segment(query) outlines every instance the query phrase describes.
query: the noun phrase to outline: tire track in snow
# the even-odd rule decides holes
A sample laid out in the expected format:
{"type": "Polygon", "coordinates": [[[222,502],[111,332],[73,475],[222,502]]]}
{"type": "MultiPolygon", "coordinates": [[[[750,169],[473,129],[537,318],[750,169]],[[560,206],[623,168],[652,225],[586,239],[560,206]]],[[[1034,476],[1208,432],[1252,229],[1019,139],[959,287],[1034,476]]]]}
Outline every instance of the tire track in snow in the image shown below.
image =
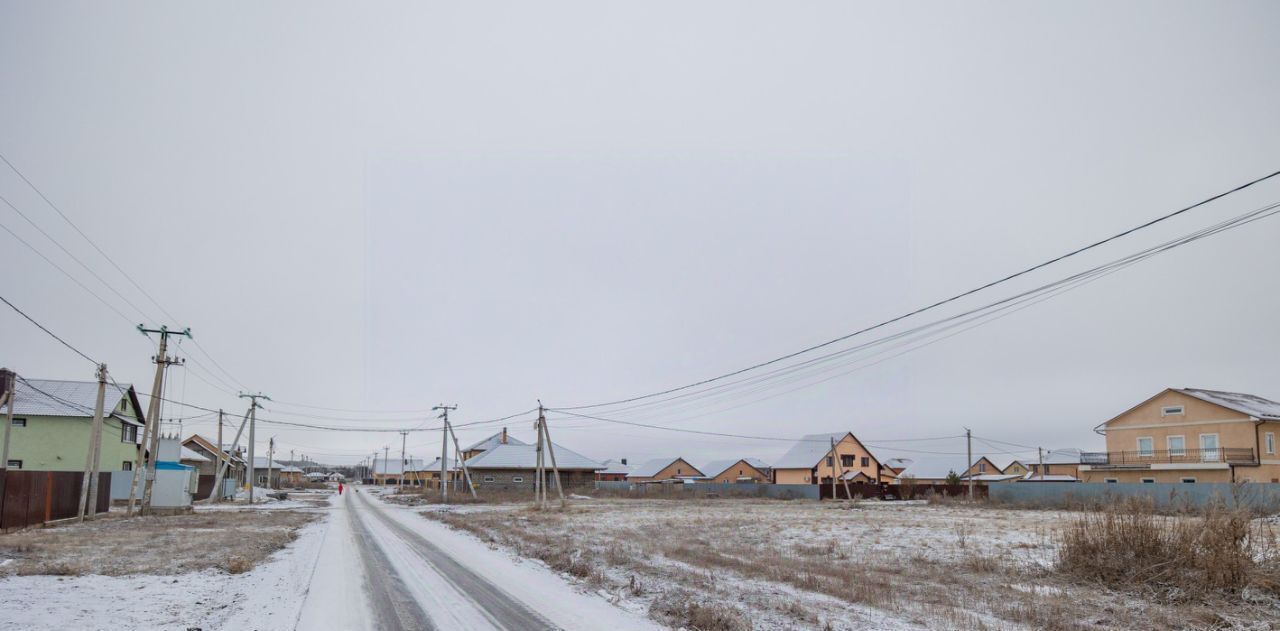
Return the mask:
{"type": "Polygon", "coordinates": [[[424,562],[454,585],[460,593],[474,604],[496,627],[510,631],[559,631],[558,626],[501,588],[460,563],[442,549],[388,515],[374,502],[366,499],[360,494],[356,494],[359,502],[369,507],[372,514],[391,532],[404,543],[424,562]]]}
{"type": "Polygon", "coordinates": [[[394,566],[383,550],[377,545],[367,527],[350,504],[346,511],[357,540],[359,555],[366,579],[370,602],[374,614],[378,620],[376,628],[392,631],[436,631],[436,627],[407,587],[404,579],[396,573],[394,566]]]}

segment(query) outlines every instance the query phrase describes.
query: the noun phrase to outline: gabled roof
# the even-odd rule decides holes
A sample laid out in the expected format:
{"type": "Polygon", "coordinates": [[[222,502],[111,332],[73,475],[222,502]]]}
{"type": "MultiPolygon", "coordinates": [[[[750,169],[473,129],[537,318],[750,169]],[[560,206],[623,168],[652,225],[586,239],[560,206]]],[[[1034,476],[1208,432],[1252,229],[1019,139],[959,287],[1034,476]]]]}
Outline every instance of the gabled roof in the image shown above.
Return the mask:
{"type": "MultiPolygon", "coordinates": [[[[462,450],[464,451],[489,450],[503,443],[501,441],[503,430],[481,440],[462,450]]],[[[525,445],[527,444],[515,438],[508,433],[506,444],[519,445],[525,445]]]]}
{"type": "Polygon", "coordinates": [[[597,472],[604,474],[629,474],[633,469],[632,465],[623,464],[619,461],[610,459],[611,460],[606,460],[602,463],[607,468],[597,472]]]}
{"type": "MultiPolygon", "coordinates": [[[[643,478],[654,477],[664,469],[678,460],[688,463],[688,460],[678,456],[674,457],[669,457],[655,458],[635,466],[627,477],[643,478]]],[[[699,475],[703,475],[703,472],[689,462],[689,466],[699,475]]]]}
{"type": "Polygon", "coordinates": [[[1042,476],[1029,471],[1027,474],[1019,478],[1019,482],[1078,482],[1077,478],[1068,474],[1047,474],[1042,476]]]}
{"type": "Polygon", "coordinates": [[[286,466],[279,469],[280,473],[303,473],[302,469],[295,466],[286,466]]]}
{"type": "Polygon", "coordinates": [[[1173,389],[1173,390],[1201,400],[1221,406],[1256,418],[1268,420],[1280,420],[1280,403],[1255,395],[1240,393],[1191,388],[1173,389]]]}
{"type": "Polygon", "coordinates": [[[981,474],[979,475],[972,476],[973,480],[979,482],[998,482],[1009,481],[1022,478],[1022,476],[1018,474],[981,474]]]}
{"type": "Polygon", "coordinates": [[[850,432],[846,432],[811,434],[802,436],[786,453],[773,464],[773,469],[812,469],[831,452],[831,438],[838,444],[849,436],[870,454],[870,451],[850,432]]]}
{"type": "Polygon", "coordinates": [[[209,462],[210,459],[186,447],[181,447],[180,458],[181,461],[209,462]]]}
{"type": "Polygon", "coordinates": [[[904,468],[910,465],[914,460],[910,458],[891,458],[886,460],[883,464],[888,467],[896,469],[899,468],[904,468]]]}
{"type": "Polygon", "coordinates": [[[1014,459],[1006,465],[1000,470],[1006,471],[1014,465],[1017,464],[1025,468],[1029,467],[1019,459],[1014,459]]]}
{"type": "MultiPolygon", "coordinates": [[[[254,469],[268,469],[268,458],[261,456],[255,456],[254,461],[254,469]]],[[[272,460],[270,463],[270,468],[275,469],[281,469],[285,466],[277,461],[272,460]]]]}
{"type": "MultiPolygon", "coordinates": [[[[536,446],[521,444],[513,444],[509,442],[489,449],[465,462],[468,468],[483,469],[534,469],[536,465],[536,446]]],[[[556,459],[556,467],[561,470],[586,470],[595,471],[605,468],[603,464],[581,455],[560,445],[552,443],[556,459]]],[[[545,456],[545,465],[549,471],[551,467],[550,455],[548,452],[545,456]]]]}
{"type": "Polygon", "coordinates": [[[901,472],[900,477],[913,477],[917,479],[945,479],[952,471],[958,475],[964,475],[968,468],[964,455],[940,455],[916,458],[901,472]]]}
{"type": "Polygon", "coordinates": [[[715,478],[739,462],[743,462],[763,473],[764,471],[769,469],[769,465],[763,461],[757,458],[739,458],[735,459],[722,459],[710,462],[698,469],[708,478],[715,478]]]}
{"type": "Polygon", "coordinates": [[[193,434],[181,442],[184,446],[190,443],[194,443],[206,451],[219,457],[223,460],[228,460],[232,462],[245,463],[245,459],[239,456],[232,454],[228,454],[226,450],[216,448],[211,441],[198,434],[193,434]]]}
{"type": "MultiPolygon", "coordinates": [[[[80,381],[15,378],[16,401],[14,415],[92,418],[95,413],[98,385],[97,381],[80,381]]],[[[106,388],[104,402],[104,413],[108,416],[135,425],[141,425],[133,418],[120,415],[114,412],[131,386],[121,383],[118,389],[113,383],[106,388]]],[[[0,413],[7,414],[8,404],[0,406],[0,413]]]]}
{"type": "Polygon", "coordinates": [[[407,459],[407,463],[398,458],[389,460],[385,458],[381,458],[376,463],[374,469],[374,473],[378,475],[399,475],[404,471],[419,471],[423,469],[423,460],[411,458],[407,459]]]}
{"type": "MultiPolygon", "coordinates": [[[[439,472],[441,465],[441,459],[438,457],[420,469],[409,469],[413,471],[439,472]]],[[[460,469],[453,458],[446,458],[445,463],[446,471],[456,471],[460,469]]]]}

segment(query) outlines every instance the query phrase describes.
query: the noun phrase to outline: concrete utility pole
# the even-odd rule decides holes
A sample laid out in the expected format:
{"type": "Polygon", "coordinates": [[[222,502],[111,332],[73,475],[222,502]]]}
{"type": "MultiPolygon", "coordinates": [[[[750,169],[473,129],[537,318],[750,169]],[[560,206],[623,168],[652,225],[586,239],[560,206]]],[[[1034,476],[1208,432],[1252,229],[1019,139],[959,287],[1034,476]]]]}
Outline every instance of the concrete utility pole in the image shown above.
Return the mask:
{"type": "Polygon", "coordinates": [[[145,336],[155,333],[160,337],[157,354],[153,358],[156,368],[148,411],[144,419],[143,437],[138,447],[127,510],[127,515],[132,515],[140,476],[145,475],[145,486],[142,499],[141,513],[146,514],[149,510],[155,475],[154,467],[156,462],[160,425],[160,407],[163,396],[164,376],[168,366],[180,362],[166,356],[168,336],[173,335],[192,337],[189,328],[179,331],[170,331],[166,325],[156,329],[149,329],[140,324],[136,328],[145,336]]]}
{"type": "Polygon", "coordinates": [[[88,448],[82,480],[81,491],[77,519],[82,522],[87,515],[92,516],[96,514],[97,484],[98,471],[100,467],[102,433],[107,377],[107,364],[99,364],[96,373],[98,384],[98,389],[88,448]]]}
{"type": "Polygon", "coordinates": [[[1038,473],[1042,481],[1043,481],[1045,469],[1044,460],[1043,448],[1038,446],[1039,469],[1038,473]]]}
{"type": "Polygon", "coordinates": [[[260,392],[256,394],[239,393],[239,398],[247,398],[251,400],[249,411],[248,467],[248,487],[249,493],[248,500],[249,504],[254,504],[254,487],[256,480],[255,443],[256,409],[260,408],[259,399],[272,400],[260,392]]]}
{"type": "Polygon", "coordinates": [[[233,443],[229,446],[218,445],[217,448],[226,458],[220,465],[217,470],[215,476],[214,489],[208,501],[214,502],[218,502],[222,500],[222,488],[225,475],[231,464],[231,460],[234,455],[236,446],[249,420],[252,407],[252,403],[249,411],[247,410],[234,438],[233,443]]]}
{"type": "MultiPolygon", "coordinates": [[[[218,451],[215,455],[217,459],[217,463],[215,471],[215,480],[220,476],[216,475],[222,470],[222,455],[224,448],[223,440],[224,440],[223,434],[224,416],[223,410],[219,408],[218,415],[217,442],[215,446],[218,451]]],[[[218,494],[217,483],[211,493],[210,498],[218,494]]]]}
{"type": "Polygon", "coordinates": [[[3,443],[0,447],[0,472],[7,471],[10,448],[10,438],[16,401],[16,391],[17,375],[12,371],[5,369],[0,371],[0,401],[7,405],[7,413],[3,433],[3,443]]]}
{"type": "Polygon", "coordinates": [[[455,432],[450,426],[450,431],[455,449],[455,457],[456,461],[460,466],[464,475],[464,481],[468,488],[473,499],[476,499],[477,495],[475,487],[470,476],[466,462],[463,458],[455,432]]]}
{"type": "MultiPolygon", "coordinates": [[[[838,474],[846,494],[846,499],[851,500],[853,499],[849,488],[848,481],[845,477],[842,463],[840,461],[840,457],[836,449],[836,443],[834,437],[830,437],[834,471],[838,474]]],[[[833,493],[833,500],[836,499],[836,487],[833,479],[832,491],[833,493]]]]}
{"type": "Polygon", "coordinates": [[[541,431],[541,421],[543,413],[543,408],[539,404],[539,416],[535,423],[536,438],[535,459],[535,506],[540,510],[545,508],[545,482],[544,477],[545,473],[543,449],[543,435],[541,431]]]}
{"type": "Polygon", "coordinates": [[[385,473],[382,486],[386,486],[387,478],[386,476],[389,476],[390,472],[389,463],[389,446],[384,446],[384,451],[383,458],[385,473]]]}
{"type": "Polygon", "coordinates": [[[274,435],[269,440],[269,444],[267,464],[267,488],[277,488],[279,487],[272,487],[272,480],[274,449],[274,435]]]}
{"type": "Polygon", "coordinates": [[[972,472],[973,465],[971,439],[971,430],[965,427],[966,431],[967,456],[968,462],[966,470],[968,481],[968,497],[971,502],[974,499],[975,487],[972,472]]]}
{"type": "Polygon", "coordinates": [[[441,503],[448,503],[447,462],[447,447],[449,440],[449,426],[448,415],[451,410],[457,410],[457,405],[449,406],[442,404],[432,407],[433,411],[441,411],[439,418],[443,419],[442,445],[440,467],[440,475],[441,503]]]}
{"type": "Polygon", "coordinates": [[[402,465],[402,471],[399,477],[399,488],[398,493],[403,494],[404,492],[404,482],[405,472],[407,469],[406,449],[407,431],[401,431],[400,433],[402,437],[402,451],[401,455],[402,465]]]}
{"type": "MultiPolygon", "coordinates": [[[[548,453],[550,456],[555,484],[562,509],[566,504],[565,496],[564,496],[553,446],[549,434],[549,429],[547,425],[541,402],[539,400],[539,423],[541,427],[541,433],[544,438],[548,453]]],[[[545,502],[546,489],[544,485],[543,493],[545,502]]]]}

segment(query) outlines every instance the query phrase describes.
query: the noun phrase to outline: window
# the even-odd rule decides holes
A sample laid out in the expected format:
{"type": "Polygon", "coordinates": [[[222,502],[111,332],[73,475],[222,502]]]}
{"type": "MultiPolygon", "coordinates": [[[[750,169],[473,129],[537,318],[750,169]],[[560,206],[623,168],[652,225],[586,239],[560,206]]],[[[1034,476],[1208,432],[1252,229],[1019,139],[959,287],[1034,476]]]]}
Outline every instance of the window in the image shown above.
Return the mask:
{"type": "Polygon", "coordinates": [[[827,456],[826,459],[826,466],[831,467],[833,466],[833,459],[831,456],[827,456]]]}
{"type": "Polygon", "coordinates": [[[682,469],[678,468],[677,467],[676,474],[677,475],[682,475],[682,469]]]}
{"type": "Polygon", "coordinates": [[[1272,432],[1266,432],[1264,443],[1266,453],[1274,455],[1276,452],[1276,445],[1275,434],[1272,432]]]}
{"type": "Polygon", "coordinates": [[[12,427],[27,427],[27,418],[18,418],[14,417],[12,421],[12,427]]]}
{"type": "Polygon", "coordinates": [[[1114,478],[1107,478],[1103,481],[1106,483],[1110,483],[1115,484],[1113,483],[1118,483],[1118,479],[1114,478]]]}
{"type": "Polygon", "coordinates": [[[978,465],[978,469],[979,473],[985,473],[986,471],[986,463],[984,462],[979,462],[978,465]]]}
{"type": "Polygon", "coordinates": [[[1144,457],[1150,457],[1154,455],[1153,437],[1141,437],[1137,439],[1137,445],[1138,455],[1144,457]]]}
{"type": "Polygon", "coordinates": [[[126,471],[132,471],[133,467],[133,461],[123,461],[122,464],[121,470],[126,471]]]}
{"type": "Polygon", "coordinates": [[[493,483],[495,480],[494,476],[490,475],[487,475],[483,477],[483,481],[487,483],[493,483]]]}
{"type": "Polygon", "coordinates": [[[1196,478],[1190,477],[1192,478],[1181,478],[1181,483],[1196,483],[1196,478]]]}
{"type": "MultiPolygon", "coordinates": [[[[842,455],[841,457],[842,467],[854,467],[854,455],[842,455]]],[[[865,463],[862,465],[865,466],[865,463]]]]}
{"type": "Polygon", "coordinates": [[[1154,478],[1141,478],[1141,483],[1147,484],[1151,484],[1155,483],[1155,482],[1154,478]]]}
{"type": "Polygon", "coordinates": [[[521,476],[515,476],[511,479],[513,483],[520,483],[524,482],[524,478],[521,476]]]}
{"type": "Polygon", "coordinates": [[[121,427],[121,442],[137,444],[137,426],[126,424],[121,427]]]}
{"type": "Polygon", "coordinates": [[[1184,436],[1179,435],[1175,436],[1167,436],[1167,447],[1170,456],[1185,456],[1185,440],[1184,436]]]}
{"type": "Polygon", "coordinates": [[[869,457],[863,456],[865,457],[861,457],[861,466],[864,467],[868,467],[869,465],[869,457]]]}
{"type": "Polygon", "coordinates": [[[23,460],[8,460],[7,467],[11,469],[23,469],[23,460]]]}
{"type": "Polygon", "coordinates": [[[1218,439],[1218,434],[1214,433],[1212,434],[1200,434],[1199,438],[1200,442],[1201,456],[1203,461],[1214,462],[1218,461],[1220,458],[1218,439]]]}
{"type": "Polygon", "coordinates": [[[1185,412],[1184,406],[1166,406],[1161,409],[1161,416],[1179,415],[1183,415],[1185,412]]]}

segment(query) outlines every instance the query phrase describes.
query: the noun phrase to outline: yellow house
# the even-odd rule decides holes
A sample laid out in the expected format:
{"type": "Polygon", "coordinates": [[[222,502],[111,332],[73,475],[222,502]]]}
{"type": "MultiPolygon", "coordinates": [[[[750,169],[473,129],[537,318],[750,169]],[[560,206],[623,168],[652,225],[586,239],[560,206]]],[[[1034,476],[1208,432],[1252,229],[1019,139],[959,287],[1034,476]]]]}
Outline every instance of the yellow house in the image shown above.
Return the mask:
{"type": "Polygon", "coordinates": [[[1171,389],[1161,392],[1095,428],[1106,437],[1107,452],[1082,452],[1079,467],[1080,478],[1086,482],[1135,482],[1182,483],[1280,482],[1280,458],[1277,454],[1277,437],[1280,433],[1280,403],[1253,395],[1198,389],[1171,389]]]}
{"type": "Polygon", "coordinates": [[[812,434],[801,437],[773,466],[773,481],[777,484],[828,484],[841,473],[853,476],[860,472],[870,481],[880,482],[882,467],[878,459],[850,432],[830,434],[812,434]],[[831,443],[835,439],[835,456],[840,457],[838,462],[834,459],[831,443]]]}
{"type": "Polygon", "coordinates": [[[650,460],[639,465],[627,475],[626,480],[630,482],[660,482],[668,480],[701,479],[706,477],[702,471],[681,457],[664,457],[650,460]]]}
{"type": "Polygon", "coordinates": [[[766,483],[770,482],[769,465],[756,458],[745,458],[736,460],[730,459],[714,461],[700,468],[711,482],[728,483],[766,483]]]}
{"type": "Polygon", "coordinates": [[[1023,476],[1031,470],[1027,466],[1018,460],[1014,460],[1005,467],[1001,472],[1002,474],[1023,476]]]}

